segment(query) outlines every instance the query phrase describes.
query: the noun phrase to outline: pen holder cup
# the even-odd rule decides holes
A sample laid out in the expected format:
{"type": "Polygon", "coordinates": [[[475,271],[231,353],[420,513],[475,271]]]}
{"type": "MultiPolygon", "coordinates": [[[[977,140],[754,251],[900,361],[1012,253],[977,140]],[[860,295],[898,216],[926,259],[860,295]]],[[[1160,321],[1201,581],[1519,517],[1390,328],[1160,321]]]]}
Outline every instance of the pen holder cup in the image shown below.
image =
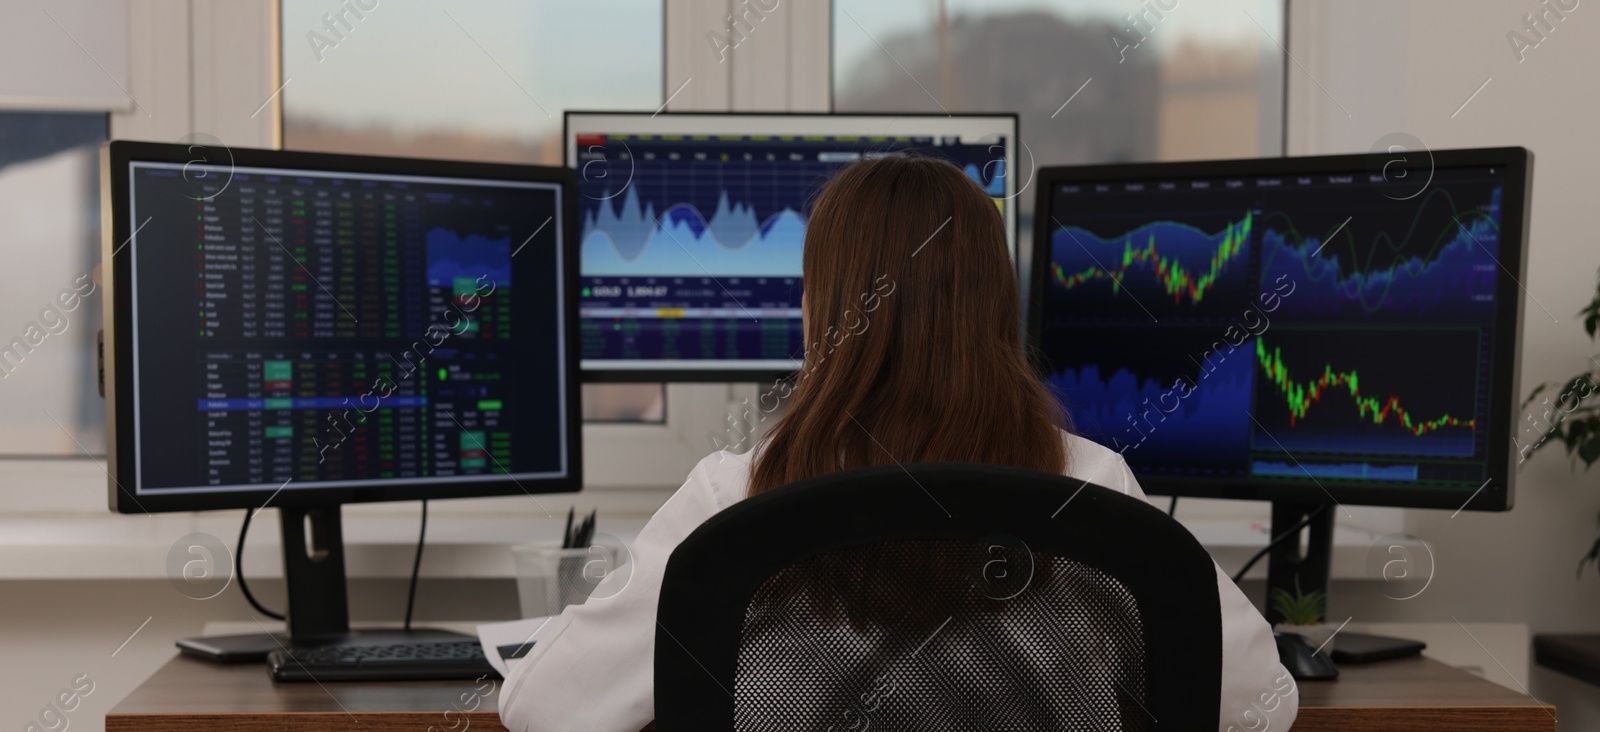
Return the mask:
{"type": "Polygon", "coordinates": [[[512,551],[517,574],[517,583],[521,614],[526,618],[558,615],[568,605],[584,604],[602,580],[617,569],[618,553],[615,547],[597,544],[589,547],[564,549],[552,544],[513,545],[512,551]]]}

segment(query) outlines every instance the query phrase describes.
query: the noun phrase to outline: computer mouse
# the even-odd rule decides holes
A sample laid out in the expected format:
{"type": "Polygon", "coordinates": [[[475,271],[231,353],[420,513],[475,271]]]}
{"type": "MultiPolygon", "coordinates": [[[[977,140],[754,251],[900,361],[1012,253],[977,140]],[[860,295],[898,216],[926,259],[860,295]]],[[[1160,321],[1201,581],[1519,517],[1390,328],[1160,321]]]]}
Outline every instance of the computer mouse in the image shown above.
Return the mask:
{"type": "Polygon", "coordinates": [[[1327,653],[1319,653],[1304,636],[1293,633],[1274,632],[1274,635],[1282,664],[1296,680],[1326,680],[1338,678],[1338,670],[1327,653]]]}

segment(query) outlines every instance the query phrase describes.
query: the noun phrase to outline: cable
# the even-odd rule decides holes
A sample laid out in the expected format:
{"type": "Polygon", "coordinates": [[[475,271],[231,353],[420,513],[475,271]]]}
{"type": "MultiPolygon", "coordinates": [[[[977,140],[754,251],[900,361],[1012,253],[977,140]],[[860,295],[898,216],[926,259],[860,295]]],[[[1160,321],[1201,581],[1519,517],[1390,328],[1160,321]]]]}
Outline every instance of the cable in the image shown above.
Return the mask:
{"type": "Polygon", "coordinates": [[[1169,506],[1169,517],[1175,517],[1175,512],[1178,502],[1178,496],[1172,496],[1169,506]]]}
{"type": "MultiPolygon", "coordinates": [[[[276,620],[286,620],[284,615],[264,607],[254,596],[249,588],[242,570],[242,558],[245,546],[245,539],[254,514],[259,509],[248,509],[243,522],[234,557],[235,562],[234,570],[240,589],[249,603],[258,613],[276,620]]],[[[404,627],[408,631],[411,626],[420,567],[426,533],[428,511],[427,500],[422,500],[421,528],[410,581],[404,627]]]]}
{"type": "Polygon", "coordinates": [[[234,557],[235,564],[234,569],[238,584],[243,594],[251,606],[259,613],[270,618],[281,621],[286,619],[284,615],[265,608],[253,595],[248,587],[242,568],[242,558],[245,546],[245,538],[254,513],[260,509],[248,509],[242,525],[234,557]]]}
{"type": "Polygon", "coordinates": [[[425,540],[428,515],[428,500],[424,498],[421,502],[421,524],[415,557],[411,576],[403,629],[409,631],[411,628],[412,620],[420,567],[425,540]]]}
{"type": "Polygon", "coordinates": [[[1265,556],[1275,547],[1288,538],[1298,536],[1299,532],[1303,529],[1331,504],[1321,504],[1300,521],[1277,537],[1273,538],[1267,545],[1250,558],[1238,572],[1231,578],[1236,584],[1240,582],[1244,576],[1261,558],[1265,556]]]}

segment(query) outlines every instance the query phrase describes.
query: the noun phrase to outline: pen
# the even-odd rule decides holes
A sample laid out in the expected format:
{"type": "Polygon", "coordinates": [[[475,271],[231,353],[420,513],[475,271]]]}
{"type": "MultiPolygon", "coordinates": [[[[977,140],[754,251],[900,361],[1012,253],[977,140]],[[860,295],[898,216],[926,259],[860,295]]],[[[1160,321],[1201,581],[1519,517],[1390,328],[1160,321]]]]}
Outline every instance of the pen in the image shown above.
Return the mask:
{"type": "Polygon", "coordinates": [[[566,527],[563,533],[563,538],[562,549],[572,548],[572,526],[574,517],[575,507],[570,508],[566,523],[566,527]]]}
{"type": "Polygon", "coordinates": [[[589,517],[584,520],[579,532],[576,548],[586,548],[590,546],[592,541],[596,512],[592,511],[589,517]]]}

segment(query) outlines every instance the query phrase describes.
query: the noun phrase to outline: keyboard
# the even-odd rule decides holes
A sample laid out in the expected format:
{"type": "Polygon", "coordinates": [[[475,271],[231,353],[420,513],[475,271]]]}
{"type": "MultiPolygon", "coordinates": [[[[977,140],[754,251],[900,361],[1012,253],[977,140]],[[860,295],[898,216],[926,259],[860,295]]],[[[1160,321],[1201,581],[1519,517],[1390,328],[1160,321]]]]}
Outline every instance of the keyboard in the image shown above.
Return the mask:
{"type": "Polygon", "coordinates": [[[486,659],[478,640],[458,641],[381,643],[346,643],[273,650],[266,659],[269,673],[275,681],[293,682],[437,680],[499,678],[499,674],[486,659]]]}

